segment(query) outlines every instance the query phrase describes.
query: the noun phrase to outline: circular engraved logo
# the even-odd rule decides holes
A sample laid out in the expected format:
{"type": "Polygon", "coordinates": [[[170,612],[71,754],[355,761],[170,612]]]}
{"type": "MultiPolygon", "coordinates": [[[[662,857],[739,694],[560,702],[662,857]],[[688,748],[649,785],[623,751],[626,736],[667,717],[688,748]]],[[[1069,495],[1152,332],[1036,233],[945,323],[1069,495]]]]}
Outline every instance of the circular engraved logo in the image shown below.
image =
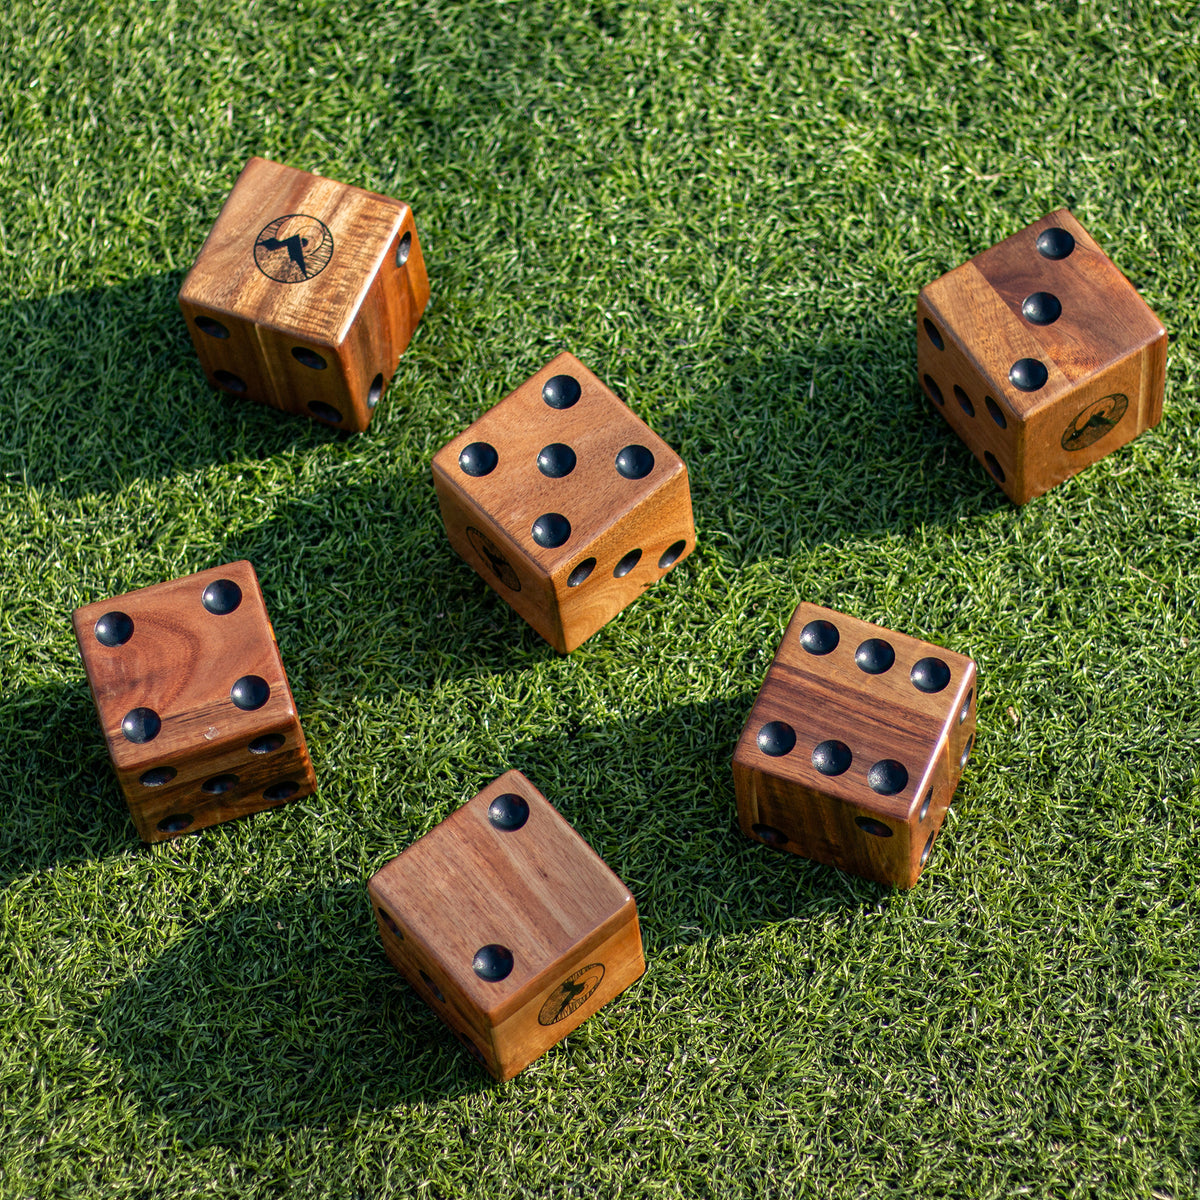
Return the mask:
{"type": "Polygon", "coordinates": [[[561,1021],[582,1006],[593,995],[603,978],[605,969],[602,963],[593,963],[572,973],[552,992],[538,1014],[539,1025],[549,1026],[561,1021]]]}
{"type": "Polygon", "coordinates": [[[466,532],[471,545],[500,581],[511,590],[519,592],[521,588],[520,579],[494,543],[481,531],[474,527],[467,527],[466,532]]]}
{"type": "Polygon", "coordinates": [[[1128,408],[1128,397],[1124,394],[1111,394],[1095,401],[1080,412],[1063,433],[1061,441],[1062,447],[1068,451],[1076,451],[1089,446],[1104,436],[1119,423],[1128,408]]]}
{"type": "Polygon", "coordinates": [[[327,226],[317,218],[304,214],[289,214],[275,219],[265,226],[257,237],[254,248],[255,263],[262,273],[276,281],[290,284],[302,282],[315,277],[327,266],[333,254],[333,237],[327,226]]]}

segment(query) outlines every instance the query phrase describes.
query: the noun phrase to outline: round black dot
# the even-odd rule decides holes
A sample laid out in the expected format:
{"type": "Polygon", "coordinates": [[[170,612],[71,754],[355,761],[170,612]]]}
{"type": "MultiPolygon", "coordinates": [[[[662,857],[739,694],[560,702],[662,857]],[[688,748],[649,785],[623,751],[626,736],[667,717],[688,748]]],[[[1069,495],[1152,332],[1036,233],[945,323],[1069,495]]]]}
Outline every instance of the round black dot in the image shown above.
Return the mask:
{"type": "Polygon", "coordinates": [[[922,852],[920,859],[920,866],[923,867],[926,863],[930,855],[937,831],[936,830],[929,835],[922,852]]]}
{"type": "Polygon", "coordinates": [[[640,560],[642,553],[641,548],[635,548],[624,555],[614,568],[613,573],[614,577],[621,578],[630,573],[640,560]]]}
{"type": "Polygon", "coordinates": [[[202,592],[201,600],[204,608],[213,615],[226,615],[235,611],[240,605],[242,598],[242,591],[236,582],[226,579],[219,579],[207,585],[202,592]]]}
{"type": "Polygon", "coordinates": [[[555,409],[562,410],[572,407],[579,399],[581,395],[580,385],[576,379],[569,375],[557,375],[548,380],[544,385],[542,391],[542,396],[546,404],[555,409]]]}
{"type": "Polygon", "coordinates": [[[270,695],[270,688],[266,680],[258,676],[248,675],[237,680],[231,688],[230,698],[238,708],[247,711],[254,711],[265,705],[270,695]]]}
{"type": "Polygon", "coordinates": [[[930,397],[939,405],[944,405],[944,398],[940,388],[936,382],[930,375],[925,374],[923,380],[926,390],[930,397]]]}
{"type": "Polygon", "coordinates": [[[758,732],[757,743],[762,752],[773,757],[779,757],[788,754],[796,745],[796,735],[794,729],[788,723],[776,720],[764,724],[758,732]]]}
{"type": "Polygon", "coordinates": [[[903,790],[908,783],[908,774],[906,768],[895,760],[884,759],[874,764],[868,772],[868,784],[876,792],[883,795],[894,795],[903,790]]]}
{"type": "Polygon", "coordinates": [[[405,265],[411,252],[412,235],[411,231],[407,231],[398,241],[395,259],[397,268],[405,265]]]}
{"type": "Polygon", "coordinates": [[[177,774],[176,769],[171,767],[161,767],[148,770],[140,776],[139,781],[144,787],[156,787],[164,785],[174,779],[177,774]]]}
{"type": "Polygon", "coordinates": [[[491,473],[498,464],[498,452],[490,443],[480,441],[469,444],[460,453],[458,462],[461,470],[470,477],[483,477],[491,473]]]}
{"type": "Polygon", "coordinates": [[[230,336],[228,328],[220,322],[210,317],[201,315],[195,318],[195,324],[200,330],[209,336],[219,339],[226,339],[230,336]]]}
{"type": "Polygon", "coordinates": [[[673,544],[663,553],[658,562],[658,569],[665,570],[674,565],[686,549],[686,540],[681,539],[673,544]]]}
{"type": "Polygon", "coordinates": [[[568,578],[568,587],[577,587],[587,580],[598,562],[594,557],[589,557],[578,564],[571,572],[568,578]]]}
{"type": "Polygon", "coordinates": [[[560,478],[570,474],[576,464],[576,454],[570,446],[560,443],[552,443],[541,450],[537,458],[537,466],[542,474],[551,478],[560,478]]]}
{"type": "Polygon", "coordinates": [[[881,821],[870,817],[858,816],[855,821],[859,828],[874,836],[883,837],[893,837],[893,831],[888,825],[881,821]]]}
{"type": "Polygon", "coordinates": [[[787,836],[780,830],[765,824],[755,824],[751,827],[755,835],[768,844],[777,846],[785,844],[788,840],[787,836]]]}
{"type": "Polygon", "coordinates": [[[1036,325],[1047,325],[1053,323],[1061,316],[1062,308],[1060,301],[1053,294],[1046,292],[1035,292],[1024,299],[1022,306],[1022,314],[1027,320],[1036,325]]]}
{"type": "Polygon", "coordinates": [[[934,792],[932,786],[927,793],[923,801],[918,814],[918,821],[924,821],[930,808],[934,792]]]}
{"type": "Polygon", "coordinates": [[[374,409],[377,405],[382,396],[384,388],[384,378],[382,373],[378,373],[372,381],[370,385],[366,402],[369,409],[374,409]]]}
{"type": "Polygon", "coordinates": [[[1071,254],[1075,246],[1075,239],[1068,231],[1059,227],[1051,227],[1039,234],[1036,243],[1036,248],[1041,255],[1051,260],[1060,260],[1071,254]]]}
{"type": "Polygon", "coordinates": [[[126,714],[122,722],[122,731],[127,740],[137,744],[143,744],[154,739],[161,730],[161,719],[153,709],[139,706],[126,714]]]}
{"type": "Polygon", "coordinates": [[[895,661],[895,653],[893,647],[885,639],[873,638],[865,641],[859,646],[855,654],[855,661],[859,668],[866,673],[875,675],[884,673],[890,669],[895,661]]]}
{"type": "Polygon", "coordinates": [[[252,754],[261,755],[270,753],[280,748],[285,742],[285,736],[277,733],[262,736],[249,743],[248,749],[252,754]]]}
{"type": "Polygon", "coordinates": [[[973,403],[965,391],[957,383],[953,388],[954,394],[961,408],[967,415],[972,417],[976,414],[973,403]]]}
{"type": "Polygon", "coordinates": [[[313,370],[324,370],[328,366],[324,357],[307,347],[293,347],[291,351],[292,356],[301,364],[313,370]]]}
{"type": "Polygon", "coordinates": [[[944,349],[944,342],[940,332],[935,325],[930,319],[926,318],[923,322],[924,328],[930,340],[939,351],[944,349]]]}
{"type": "Polygon", "coordinates": [[[852,755],[848,746],[838,740],[827,740],[816,746],[812,754],[812,763],[816,770],[825,776],[838,776],[848,770],[852,761],[852,755]]]}
{"type": "Polygon", "coordinates": [[[285,800],[299,792],[300,784],[291,780],[285,780],[274,784],[265,789],[263,793],[263,798],[272,802],[285,800]]]}
{"type": "Polygon", "coordinates": [[[958,723],[962,724],[966,719],[969,714],[973,697],[973,688],[968,691],[958,718],[958,723]]]}
{"type": "Polygon", "coordinates": [[[992,397],[988,396],[985,399],[985,405],[989,414],[997,425],[1002,429],[1007,427],[1007,420],[1003,411],[992,397]]]}
{"type": "Polygon", "coordinates": [[[561,514],[550,512],[541,515],[534,523],[531,530],[533,540],[539,545],[545,548],[555,548],[564,544],[570,536],[571,528],[569,521],[561,514]]]}
{"type": "Polygon", "coordinates": [[[970,759],[974,740],[973,735],[968,741],[962,753],[960,760],[960,769],[965,769],[970,759]]]}
{"type": "Polygon", "coordinates": [[[840,636],[836,627],[832,622],[822,619],[809,622],[801,631],[800,640],[801,646],[810,653],[816,655],[824,655],[833,651],[839,643],[840,636]]]}
{"type": "Polygon", "coordinates": [[[193,821],[192,814],[173,814],[158,822],[157,829],[162,832],[179,832],[189,827],[193,821]]]}
{"type": "Polygon", "coordinates": [[[654,457],[651,451],[645,447],[636,444],[632,444],[625,447],[617,454],[615,462],[617,472],[625,478],[632,480],[640,480],[650,473],[654,466],[654,457]]]}
{"type": "Polygon", "coordinates": [[[1006,477],[1004,472],[994,454],[990,451],[984,451],[984,457],[985,463],[993,475],[999,482],[1003,483],[1006,477]]]}
{"type": "Polygon", "coordinates": [[[134,623],[128,615],[119,611],[112,611],[102,615],[97,621],[94,630],[95,638],[105,647],[117,647],[129,641],[134,631],[134,623]]]}
{"type": "Polygon", "coordinates": [[[445,1001],[443,994],[428,974],[423,970],[419,970],[420,977],[438,1001],[443,1002],[445,1001]]]}
{"type": "Polygon", "coordinates": [[[380,907],[376,909],[384,924],[395,937],[400,940],[404,940],[404,936],[400,928],[387,912],[380,907]]]}
{"type": "Polygon", "coordinates": [[[220,795],[233,789],[238,784],[238,776],[226,773],[211,778],[205,781],[201,786],[202,791],[209,794],[220,795]]]}
{"type": "Polygon", "coordinates": [[[1048,377],[1048,371],[1046,367],[1041,361],[1030,358],[1024,358],[1015,362],[1010,369],[1008,377],[1011,383],[1020,390],[1030,392],[1038,390],[1046,384],[1048,377]]]}
{"type": "Polygon", "coordinates": [[[939,692],[947,686],[951,677],[951,670],[944,661],[935,657],[927,657],[918,661],[913,667],[910,673],[910,680],[919,691],[932,694],[939,692]]]}
{"type": "Polygon", "coordinates": [[[494,798],[488,807],[488,819],[495,828],[505,831],[515,831],[524,826],[529,816],[529,807],[527,801],[517,793],[505,793],[494,798]]]}
{"type": "Polygon", "coordinates": [[[333,405],[315,399],[307,404],[307,408],[313,416],[322,421],[333,424],[340,424],[343,420],[342,414],[333,405]]]}
{"type": "Polygon", "coordinates": [[[514,958],[510,949],[498,944],[490,944],[479,948],[474,955],[472,966],[477,976],[486,981],[495,982],[502,980],[510,974],[514,965],[514,958]]]}
{"type": "Polygon", "coordinates": [[[231,372],[224,370],[215,370],[213,377],[215,382],[221,387],[229,391],[239,394],[246,393],[247,387],[245,381],[231,372]]]}

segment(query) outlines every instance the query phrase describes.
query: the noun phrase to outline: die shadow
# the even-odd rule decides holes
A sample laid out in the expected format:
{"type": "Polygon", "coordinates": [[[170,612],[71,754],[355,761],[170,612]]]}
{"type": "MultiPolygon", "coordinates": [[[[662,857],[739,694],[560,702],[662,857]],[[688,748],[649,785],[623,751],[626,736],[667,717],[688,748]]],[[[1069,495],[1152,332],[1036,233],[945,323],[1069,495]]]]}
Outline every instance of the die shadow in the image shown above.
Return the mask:
{"type": "Polygon", "coordinates": [[[10,402],[10,416],[0,433],[0,475],[69,499],[91,494],[112,494],[137,479],[154,480],[235,457],[267,458],[295,445],[317,444],[344,436],[315,422],[283,419],[269,408],[216,394],[204,378],[175,298],[185,272],[173,271],[122,284],[10,303],[0,308],[0,351],[5,355],[4,391],[10,402]]]}

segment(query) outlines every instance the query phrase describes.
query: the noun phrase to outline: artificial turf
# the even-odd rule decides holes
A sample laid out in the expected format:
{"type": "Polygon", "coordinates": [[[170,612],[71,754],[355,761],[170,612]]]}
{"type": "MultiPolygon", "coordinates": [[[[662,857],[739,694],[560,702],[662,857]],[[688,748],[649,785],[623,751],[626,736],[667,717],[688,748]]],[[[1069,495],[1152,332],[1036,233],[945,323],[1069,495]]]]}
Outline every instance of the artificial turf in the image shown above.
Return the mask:
{"type": "Polygon", "coordinates": [[[1199,633],[1196,625],[1200,410],[1200,7],[1181,3],[1057,3],[575,4],[12,0],[0,12],[0,714],[0,1197],[714,1196],[1189,1197],[1200,1192],[1199,633]],[[649,967],[645,977],[508,1085],[491,1082],[386,963],[365,897],[365,878],[509,766],[523,769],[637,896],[649,967]],[[790,613],[806,598],[971,654],[980,668],[978,747],[922,880],[902,893],[748,842],[734,825],[731,750],[790,613]],[[428,468],[436,449],[561,350],[572,350],[682,454],[690,468],[699,542],[693,557],[566,659],[545,646],[449,549],[428,468]],[[1069,205],[1165,322],[1171,341],[1162,425],[1026,507],[1015,509],[917,391],[914,304],[921,285],[1049,211],[1069,205]],[[434,297],[368,434],[351,437],[210,391],[173,298],[241,165],[255,153],[400,198],[415,209],[434,297]],[[107,761],[69,621],[74,606],[244,556],[257,566],[318,773],[317,797],[154,848],[138,843],[107,761]]]}

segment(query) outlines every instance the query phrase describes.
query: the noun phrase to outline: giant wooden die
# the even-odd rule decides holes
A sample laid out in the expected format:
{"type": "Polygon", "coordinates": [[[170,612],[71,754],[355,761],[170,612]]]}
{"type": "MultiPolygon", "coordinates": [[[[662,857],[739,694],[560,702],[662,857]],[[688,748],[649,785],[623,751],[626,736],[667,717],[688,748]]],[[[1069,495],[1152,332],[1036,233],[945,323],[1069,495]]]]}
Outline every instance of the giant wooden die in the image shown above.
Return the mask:
{"type": "Polygon", "coordinates": [[[681,458],[575,357],[564,352],[437,452],[431,468],[447,533],[454,548],[535,630],[561,653],[569,653],[693,551],[695,536],[687,469],[681,458]]]}
{"type": "Polygon", "coordinates": [[[1048,215],[924,287],[918,299],[918,374],[927,396],[1013,501],[1019,504],[1041,494],[1158,423],[1162,414],[1167,338],[1162,325],[1131,284],[1065,208],[1048,215]]]}
{"type": "Polygon", "coordinates": [[[742,832],[768,844],[889,884],[910,888],[923,870],[974,743],[976,720],[976,670],[971,658],[813,604],[802,603],[793,616],[734,752],[733,771],[742,832]]]}
{"type": "Polygon", "coordinates": [[[252,158],[242,171],[180,290],[179,301],[204,371],[216,388],[349,430],[365,431],[430,298],[429,287],[413,216],[407,204],[260,158],[252,158]]]}
{"type": "Polygon", "coordinates": [[[315,779],[304,737],[257,577],[250,562],[240,561],[84,606],[73,613],[73,624],[111,761],[141,838],[155,842],[281,804],[314,791],[315,779]]]}
{"type": "Polygon", "coordinates": [[[645,968],[635,902],[623,884],[521,772],[514,770],[504,774],[380,870],[369,881],[368,888],[386,954],[407,981],[497,1079],[510,1079],[641,976],[645,968]]]}

